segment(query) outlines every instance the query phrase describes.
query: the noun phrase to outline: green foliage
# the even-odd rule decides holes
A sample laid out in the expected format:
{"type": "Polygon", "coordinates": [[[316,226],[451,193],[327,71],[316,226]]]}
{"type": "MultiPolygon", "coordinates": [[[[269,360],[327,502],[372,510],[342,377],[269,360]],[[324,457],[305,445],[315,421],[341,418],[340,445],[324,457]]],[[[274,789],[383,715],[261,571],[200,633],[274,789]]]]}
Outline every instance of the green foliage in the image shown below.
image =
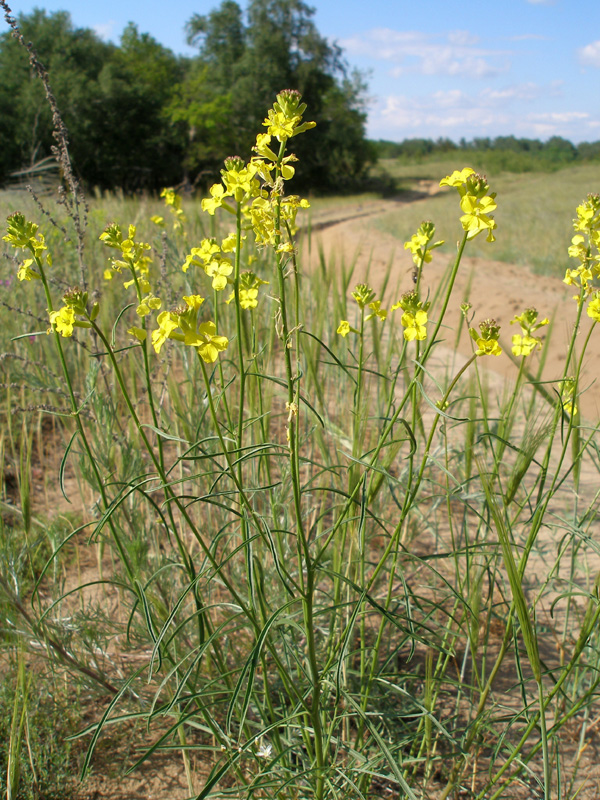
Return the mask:
{"type": "Polygon", "coordinates": [[[356,187],[372,157],[372,151],[364,139],[365,110],[362,104],[366,87],[360,75],[348,73],[340,48],[327,42],[318,32],[312,20],[314,10],[300,0],[252,0],[248,6],[245,23],[240,7],[232,0],[227,0],[206,16],[194,15],[187,25],[188,41],[199,47],[199,57],[190,70],[183,86],[178,88],[178,101],[172,107],[173,118],[186,120],[192,145],[188,158],[189,171],[202,175],[204,170],[216,171],[218,159],[210,157],[215,152],[226,153],[247,152],[263,120],[263,111],[282,86],[298,89],[311,109],[311,117],[318,123],[312,142],[295,141],[293,151],[304,162],[299,187],[311,186],[313,190],[356,187]],[[202,105],[188,102],[194,96],[203,98],[202,105]]]}
{"type": "Polygon", "coordinates": [[[379,159],[396,159],[401,163],[412,163],[419,164],[439,160],[441,156],[450,153],[460,154],[464,160],[491,174],[496,174],[501,171],[510,172],[552,171],[574,163],[598,159],[600,155],[600,142],[590,143],[582,143],[577,146],[561,137],[555,136],[545,142],[511,136],[501,136],[493,139],[486,137],[475,138],[471,141],[462,140],[457,144],[448,139],[408,139],[398,142],[382,140],[370,142],[379,159]]]}
{"type": "MultiPolygon", "coordinates": [[[[119,47],[102,42],[91,30],[75,28],[68,13],[37,10],[17,18],[26,41],[32,41],[46,70],[71,141],[70,150],[75,172],[86,184],[104,189],[119,187],[126,191],[153,190],[187,181],[205,186],[217,175],[225,156],[247,151],[262,122],[262,113],[282,86],[299,89],[310,104],[319,127],[311,147],[300,143],[297,155],[305,161],[304,180],[316,190],[355,186],[372,158],[372,150],[365,140],[364,84],[359,75],[349,74],[340,50],[319,34],[311,18],[314,11],[299,0],[252,0],[245,15],[233,0],[228,0],[205,16],[194,15],[187,25],[189,41],[199,46],[198,58],[180,58],[131,23],[124,31],[119,47]]],[[[0,132],[4,145],[0,154],[0,183],[7,180],[12,171],[28,168],[51,156],[54,143],[52,114],[44,99],[44,89],[29,67],[27,54],[9,32],[0,36],[0,132]]]]}
{"type": "Polygon", "coordinates": [[[76,774],[77,766],[73,759],[71,745],[66,739],[77,723],[75,698],[65,698],[63,689],[57,685],[57,678],[39,671],[33,675],[29,663],[25,681],[19,681],[19,669],[14,663],[7,664],[3,655],[2,678],[0,685],[0,796],[6,797],[7,787],[7,771],[11,738],[11,729],[16,711],[23,724],[17,750],[11,754],[15,760],[12,766],[12,784],[17,790],[11,800],[68,800],[76,795],[76,774]]]}

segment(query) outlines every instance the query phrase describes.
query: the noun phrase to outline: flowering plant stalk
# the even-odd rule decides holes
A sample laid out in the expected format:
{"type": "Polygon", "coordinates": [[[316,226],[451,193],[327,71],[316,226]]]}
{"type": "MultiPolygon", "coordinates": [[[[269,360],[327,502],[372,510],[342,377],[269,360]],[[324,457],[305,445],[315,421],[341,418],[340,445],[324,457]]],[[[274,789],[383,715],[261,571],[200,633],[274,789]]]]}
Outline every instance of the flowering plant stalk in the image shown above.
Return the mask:
{"type": "MultiPolygon", "coordinates": [[[[36,225],[19,212],[10,215],[4,242],[25,258],[16,265],[17,279],[45,304],[49,344],[56,348],[70,405],[63,421],[69,440],[59,476],[71,465],[96,494],[80,521],[117,556],[105,585],[119,594],[126,611],[113,623],[136,653],[137,665],[128,676],[110,673],[112,700],[101,719],[80,733],[91,738],[83,769],[90,765],[96,744],[116,723],[143,718],[153,738],[131,769],[163,749],[180,749],[190,797],[325,798],[378,798],[388,789],[406,798],[451,797],[469,787],[470,797],[495,798],[530,775],[547,799],[561,778],[552,761],[568,721],[588,717],[600,682],[596,651],[600,571],[592,572],[580,596],[560,583],[567,568],[571,587],[578,578],[598,497],[583,501],[582,463],[596,458],[597,426],[583,422],[579,407],[585,352],[599,317],[600,202],[593,195],[578,208],[569,255],[579,261],[564,279],[576,288],[577,319],[562,373],[550,391],[533,377],[536,361],[548,346],[549,320],[532,307],[513,318],[512,357],[519,362],[514,390],[494,414],[495,398],[485,387],[485,370],[505,356],[501,326],[481,309],[461,307],[472,352],[459,366],[442,370],[435,357],[453,308],[457,276],[471,241],[483,233],[491,245],[495,239],[497,198],[484,177],[465,167],[440,181],[458,194],[460,238],[441,293],[432,293],[427,269],[439,247],[433,221],[423,222],[405,245],[413,260],[412,286],[394,296],[362,282],[351,291],[327,265],[311,273],[296,235],[298,214],[310,204],[287,191],[296,169],[293,140],[313,128],[298,92],[286,89],[269,109],[250,158],[230,157],[200,206],[211,219],[210,236],[194,228],[184,200],[170,187],[161,194],[174,226],[168,234],[164,216],[153,213],[151,226],[110,224],[98,235],[106,255],[103,287],[72,287],[55,299],[59,260],[36,225]],[[542,660],[545,602],[559,613],[561,657],[554,664],[542,660]],[[501,722],[498,678],[514,663],[517,712],[501,722]],[[528,583],[531,564],[548,555],[547,530],[557,530],[556,548],[541,581],[528,583]],[[575,498],[557,526],[556,502],[570,480],[575,498]],[[575,334],[587,317],[591,325],[576,356],[575,334]],[[71,352],[81,336],[91,354],[71,352]],[[88,382],[79,386],[80,362],[88,382]]],[[[69,596],[60,594],[47,606],[37,590],[41,617],[48,620],[69,596]]],[[[42,574],[63,556],[61,542],[42,574]]]]}

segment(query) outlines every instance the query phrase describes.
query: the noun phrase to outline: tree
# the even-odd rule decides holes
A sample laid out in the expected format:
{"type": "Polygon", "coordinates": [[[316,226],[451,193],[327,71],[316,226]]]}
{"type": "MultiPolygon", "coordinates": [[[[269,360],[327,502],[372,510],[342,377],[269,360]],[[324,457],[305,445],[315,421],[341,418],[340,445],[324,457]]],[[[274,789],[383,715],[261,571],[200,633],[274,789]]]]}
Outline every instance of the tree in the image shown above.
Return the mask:
{"type": "Polygon", "coordinates": [[[172,115],[188,123],[191,139],[196,143],[190,168],[197,172],[218,167],[211,159],[215,148],[210,147],[211,133],[220,130],[219,147],[229,145],[229,151],[219,152],[219,160],[230,154],[248,152],[277,93],[284,88],[298,88],[308,106],[307,116],[317,122],[317,127],[305,141],[298,141],[297,154],[303,164],[295,186],[308,185],[321,188],[343,188],[360,179],[372,153],[363,135],[366,116],[363,104],[365,86],[359,75],[349,75],[339,47],[331,44],[319,34],[312,19],[314,10],[300,0],[250,0],[245,21],[241,10],[234,0],[224,0],[220,7],[205,16],[195,15],[187,24],[188,40],[199,47],[199,56],[182,87],[178,89],[179,102],[172,109],[172,115]],[[228,125],[211,124],[210,114],[199,115],[200,106],[191,107],[188,102],[193,84],[205,112],[211,108],[216,117],[227,117],[228,125]]]}
{"type": "MultiPolygon", "coordinates": [[[[155,189],[181,179],[185,131],[174,124],[165,111],[174,85],[182,81],[185,72],[181,60],[147,34],[140,34],[135,25],[130,24],[123,33],[120,47],[102,42],[91,30],[74,28],[67,12],[48,13],[37,9],[29,15],[20,15],[17,21],[25,39],[33,42],[39,57],[47,70],[52,88],[70,137],[70,151],[75,171],[85,183],[106,188],[121,187],[126,190],[145,188],[155,189]]],[[[0,156],[0,182],[12,171],[29,166],[50,155],[53,143],[51,114],[41,82],[32,72],[26,52],[9,33],[0,36],[0,130],[7,145],[0,156]]]]}

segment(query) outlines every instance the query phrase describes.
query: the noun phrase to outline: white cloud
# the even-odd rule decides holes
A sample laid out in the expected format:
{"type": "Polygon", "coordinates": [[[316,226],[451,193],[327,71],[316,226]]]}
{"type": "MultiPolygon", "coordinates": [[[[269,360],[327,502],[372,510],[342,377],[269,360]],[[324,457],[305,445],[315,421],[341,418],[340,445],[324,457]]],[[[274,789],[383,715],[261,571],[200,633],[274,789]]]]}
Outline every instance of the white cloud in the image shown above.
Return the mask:
{"type": "Polygon", "coordinates": [[[388,28],[374,28],[362,35],[358,35],[341,41],[340,44],[348,55],[368,57],[378,61],[387,61],[394,65],[390,72],[394,78],[404,74],[414,72],[426,75],[437,75],[466,76],[470,78],[486,78],[505,71],[509,68],[508,58],[509,52],[486,49],[478,46],[479,39],[468,31],[460,30],[452,31],[442,35],[432,35],[417,31],[406,32],[393,30],[388,28]]]}
{"type": "Polygon", "coordinates": [[[532,40],[543,41],[550,41],[550,37],[540,34],[528,33],[510,36],[508,41],[515,41],[513,42],[522,41],[532,40]]]}
{"type": "Polygon", "coordinates": [[[100,23],[93,26],[93,30],[100,39],[104,40],[108,40],[111,36],[115,26],[115,20],[111,20],[106,23],[100,23]]]}
{"type": "Polygon", "coordinates": [[[596,67],[600,67],[600,39],[579,49],[578,53],[580,61],[585,65],[596,67]]]}
{"type": "Polygon", "coordinates": [[[527,113],[525,109],[538,99],[553,96],[552,88],[530,83],[522,83],[496,90],[487,88],[477,93],[467,93],[460,90],[438,91],[426,96],[387,96],[374,111],[370,120],[371,136],[397,139],[416,137],[436,138],[441,135],[456,140],[463,136],[468,139],[479,136],[513,135],[533,138],[546,138],[556,135],[578,140],[588,132],[592,137],[600,123],[590,117],[590,113],[579,111],[552,111],[527,113]]]}

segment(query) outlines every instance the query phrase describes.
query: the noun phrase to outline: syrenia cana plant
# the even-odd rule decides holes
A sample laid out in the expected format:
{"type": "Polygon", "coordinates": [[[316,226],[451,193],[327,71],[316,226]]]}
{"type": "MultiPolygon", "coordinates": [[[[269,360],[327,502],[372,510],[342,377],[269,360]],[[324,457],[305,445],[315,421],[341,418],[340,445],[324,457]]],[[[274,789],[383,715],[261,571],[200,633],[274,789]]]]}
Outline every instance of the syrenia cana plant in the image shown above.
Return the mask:
{"type": "MultiPolygon", "coordinates": [[[[113,546],[119,565],[108,581],[128,599],[122,628],[147,656],[127,678],[112,677],[114,697],[101,719],[81,733],[90,737],[85,770],[100,736],[120,721],[143,718],[154,737],[132,769],[161,749],[179,748],[191,797],[279,798],[286,800],[399,797],[504,797],[510,783],[537,797],[574,796],[579,755],[566,783],[556,763],[566,723],[581,719],[582,739],[600,678],[597,661],[600,573],[596,568],[576,595],[575,585],[598,498],[573,502],[557,520],[555,503],[568,480],[579,498],[582,460],[597,458],[596,426],[583,425],[578,408],[584,354],[600,311],[600,199],[593,195],[578,208],[570,255],[580,263],[564,279],[577,288],[578,318],[563,370],[548,389],[536,370],[549,320],[532,307],[515,316],[512,355],[519,365],[513,392],[499,407],[485,386],[483,365],[502,355],[500,325],[484,316],[475,324],[468,301],[460,306],[473,353],[456,367],[441,371],[433,357],[443,337],[463,254],[476,236],[494,243],[496,198],[484,177],[465,167],[440,181],[459,193],[461,237],[439,292],[428,284],[427,268],[437,247],[434,222],[424,221],[405,245],[413,259],[412,288],[389,298],[363,282],[331,306],[343,311],[334,321],[319,297],[319,276],[309,271],[295,237],[297,213],[310,205],[286,189],[295,176],[294,138],[312,129],[298,91],[282,91],[269,111],[250,160],[229,157],[201,209],[213,219],[211,236],[192,244],[181,197],[171,188],[162,193],[173,227],[159,214],[151,218],[162,238],[155,246],[140,240],[136,225],[111,224],[99,235],[109,255],[104,291],[118,283],[122,306],[115,315],[103,305],[103,291],[72,287],[57,303],[51,274],[56,268],[41,230],[19,212],[10,216],[5,241],[25,254],[17,278],[43,286],[50,335],[57,350],[72,408],[64,423],[70,438],[64,461],[76,458],[98,498],[87,526],[113,546]],[[100,420],[83,412],[107,387],[125,439],[140,455],[128,475],[104,472],[93,428],[100,420]],[[79,391],[67,348],[76,335],[90,336],[87,394],[79,391]],[[540,613],[551,602],[561,657],[546,659],[540,613]],[[573,343],[585,307],[594,324],[578,354],[573,343]],[[155,263],[167,238],[176,272],[157,271],[155,263]],[[544,552],[544,575],[532,584],[529,567],[544,552]],[[502,673],[515,688],[507,699],[497,695],[502,673]],[[560,531],[555,550],[541,542],[548,531],[560,531]],[[132,555],[142,535],[146,559],[132,555]]],[[[338,285],[331,274],[321,286],[338,285]]]]}

